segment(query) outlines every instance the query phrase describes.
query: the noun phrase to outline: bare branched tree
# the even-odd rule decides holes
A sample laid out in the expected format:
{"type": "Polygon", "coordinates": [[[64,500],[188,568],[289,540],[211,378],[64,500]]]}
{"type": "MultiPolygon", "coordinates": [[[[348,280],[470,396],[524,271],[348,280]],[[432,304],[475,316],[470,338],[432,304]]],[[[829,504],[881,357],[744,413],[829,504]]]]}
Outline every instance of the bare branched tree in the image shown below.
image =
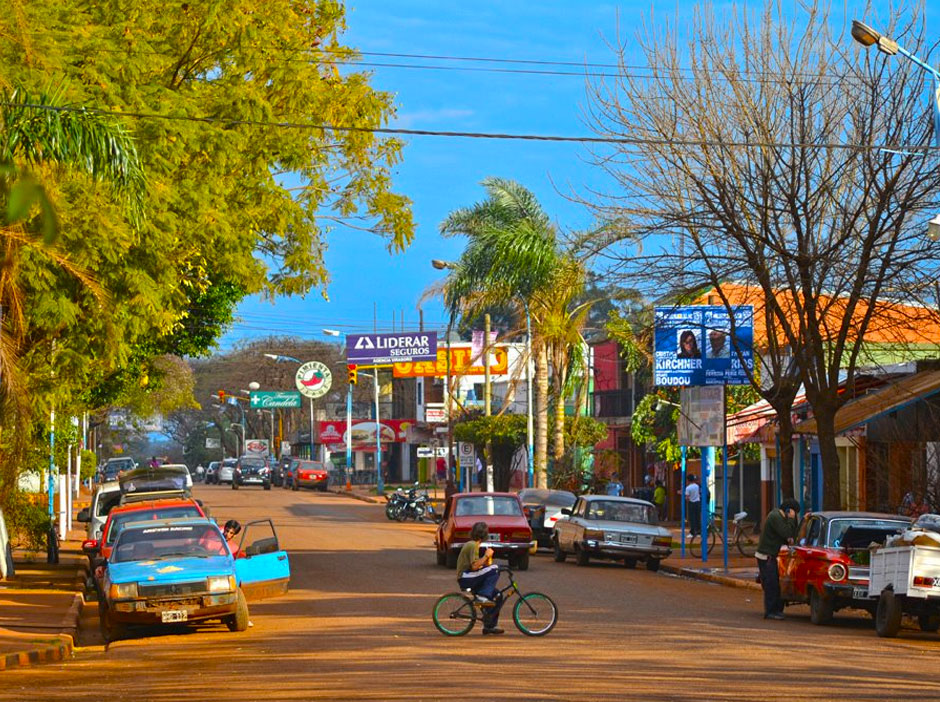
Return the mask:
{"type": "MultiPolygon", "coordinates": [[[[726,307],[746,301],[755,304],[756,326],[765,328],[753,384],[778,412],[785,491],[792,491],[791,406],[801,382],[817,419],[827,507],[839,507],[839,466],[834,437],[834,414],[853,393],[855,370],[866,363],[871,341],[913,345],[938,341],[935,295],[940,244],[926,239],[926,221],[939,204],[940,172],[934,152],[925,73],[907,62],[866,51],[853,42],[845,25],[832,23],[827,5],[812,3],[790,8],[769,0],[761,12],[700,9],[683,34],[689,38],[683,50],[678,32],[660,22],[639,28],[635,38],[615,45],[621,66],[617,80],[591,83],[588,115],[597,134],[619,140],[613,151],[595,153],[596,161],[615,181],[613,193],[591,192],[590,203],[609,226],[592,241],[598,255],[608,257],[610,278],[629,277],[634,286],[643,283],[660,298],[667,289],[679,299],[713,288],[726,307]],[[648,69],[637,71],[635,50],[644,54],[648,69]],[[732,299],[728,287],[746,291],[732,299]]],[[[897,10],[881,26],[907,48],[929,58],[921,7],[904,14],[897,10]]]]}

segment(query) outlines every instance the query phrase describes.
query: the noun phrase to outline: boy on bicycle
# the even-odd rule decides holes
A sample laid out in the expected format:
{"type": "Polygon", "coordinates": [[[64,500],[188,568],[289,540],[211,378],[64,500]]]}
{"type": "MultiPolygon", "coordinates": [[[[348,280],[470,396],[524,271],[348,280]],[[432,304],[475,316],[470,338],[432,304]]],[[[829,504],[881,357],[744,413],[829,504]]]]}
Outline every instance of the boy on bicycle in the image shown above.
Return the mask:
{"type": "Polygon", "coordinates": [[[480,545],[488,536],[488,528],[486,522],[480,521],[475,523],[471,529],[470,540],[464,544],[459,553],[456,568],[458,584],[461,589],[472,591],[478,601],[484,605],[483,614],[483,634],[502,634],[503,630],[497,626],[503,596],[497,590],[496,586],[499,576],[498,566],[492,563],[493,549],[487,548],[481,557],[480,552],[480,545]]]}

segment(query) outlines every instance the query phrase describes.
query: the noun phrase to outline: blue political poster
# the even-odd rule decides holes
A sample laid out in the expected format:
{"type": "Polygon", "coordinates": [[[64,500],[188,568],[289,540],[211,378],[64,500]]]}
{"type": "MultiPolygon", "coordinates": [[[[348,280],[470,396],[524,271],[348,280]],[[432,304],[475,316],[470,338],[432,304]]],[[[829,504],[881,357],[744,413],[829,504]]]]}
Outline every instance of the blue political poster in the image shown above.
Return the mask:
{"type": "Polygon", "coordinates": [[[737,306],[733,308],[733,320],[725,306],[655,307],[654,385],[661,386],[749,385],[748,371],[753,371],[753,306],[737,306]]]}

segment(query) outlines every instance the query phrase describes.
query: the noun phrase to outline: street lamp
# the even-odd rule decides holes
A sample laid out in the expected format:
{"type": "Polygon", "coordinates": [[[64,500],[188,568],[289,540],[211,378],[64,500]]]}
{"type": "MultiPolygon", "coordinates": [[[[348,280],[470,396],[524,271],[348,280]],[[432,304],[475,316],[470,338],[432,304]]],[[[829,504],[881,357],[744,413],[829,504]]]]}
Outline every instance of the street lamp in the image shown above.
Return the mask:
{"type": "MultiPolygon", "coordinates": [[[[346,490],[350,492],[352,488],[351,484],[352,442],[352,386],[352,382],[348,382],[347,387],[346,410],[346,438],[345,442],[346,456],[346,490]]],[[[343,335],[340,331],[332,329],[322,329],[322,333],[327,336],[336,337],[340,337],[343,335]]],[[[378,411],[376,408],[376,413],[378,416],[378,411]]]]}
{"type": "MultiPolygon", "coordinates": [[[[869,26],[857,20],[853,20],[851,32],[853,38],[860,44],[866,47],[876,45],[879,51],[888,55],[900,54],[933,76],[936,87],[940,85],[940,71],[902,47],[894,40],[886,36],[869,26]]],[[[940,147],[940,87],[939,86],[932,101],[934,109],[935,131],[935,140],[938,147],[940,147]]],[[[940,239],[940,215],[938,215],[928,223],[927,236],[933,241],[940,239]]]]}

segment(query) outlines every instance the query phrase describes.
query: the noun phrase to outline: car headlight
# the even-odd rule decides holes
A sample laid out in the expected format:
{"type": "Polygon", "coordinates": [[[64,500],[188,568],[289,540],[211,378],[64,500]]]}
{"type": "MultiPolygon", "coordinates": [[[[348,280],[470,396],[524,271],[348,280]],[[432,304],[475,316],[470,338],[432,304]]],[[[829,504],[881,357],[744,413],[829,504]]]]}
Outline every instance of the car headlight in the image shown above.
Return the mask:
{"type": "Polygon", "coordinates": [[[130,599],[138,597],[138,589],[136,581],[130,583],[112,584],[109,589],[109,598],[113,600],[120,599],[130,599]]]}
{"type": "Polygon", "coordinates": [[[836,581],[844,580],[847,574],[847,570],[845,566],[839,563],[832,563],[828,569],[828,574],[831,580],[836,581]]]}
{"type": "Polygon", "coordinates": [[[207,580],[208,591],[213,593],[234,591],[236,589],[234,576],[230,575],[225,576],[210,576],[207,580]]]}

